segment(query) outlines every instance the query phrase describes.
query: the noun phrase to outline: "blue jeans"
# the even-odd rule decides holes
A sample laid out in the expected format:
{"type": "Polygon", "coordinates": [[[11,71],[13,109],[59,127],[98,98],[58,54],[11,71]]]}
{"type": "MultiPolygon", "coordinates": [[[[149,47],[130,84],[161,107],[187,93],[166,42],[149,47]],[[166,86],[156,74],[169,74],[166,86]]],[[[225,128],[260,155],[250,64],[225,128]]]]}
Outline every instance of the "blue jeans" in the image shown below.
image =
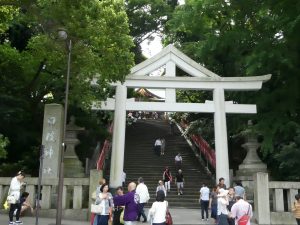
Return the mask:
{"type": "Polygon", "coordinates": [[[218,225],[229,225],[228,222],[228,218],[227,220],[228,216],[229,215],[224,214],[220,214],[218,217],[218,225]]]}
{"type": "Polygon", "coordinates": [[[204,210],[206,214],[206,219],[208,219],[208,209],[209,201],[207,200],[208,201],[204,200],[201,200],[201,215],[203,220],[204,218],[204,210]]]}
{"type": "Polygon", "coordinates": [[[146,220],[147,222],[147,218],[144,211],[144,207],[146,203],[139,203],[138,206],[139,211],[137,220],[140,221],[140,217],[142,216],[145,222],[146,220]]]}
{"type": "Polygon", "coordinates": [[[97,225],[108,225],[109,215],[97,215],[97,225]]]}

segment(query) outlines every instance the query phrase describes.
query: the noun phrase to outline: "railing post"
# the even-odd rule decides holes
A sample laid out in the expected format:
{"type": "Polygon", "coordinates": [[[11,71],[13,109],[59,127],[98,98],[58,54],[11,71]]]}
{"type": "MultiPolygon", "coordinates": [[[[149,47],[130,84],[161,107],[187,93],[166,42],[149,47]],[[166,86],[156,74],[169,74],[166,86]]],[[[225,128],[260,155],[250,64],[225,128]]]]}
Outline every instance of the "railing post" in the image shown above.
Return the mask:
{"type": "Polygon", "coordinates": [[[36,204],[35,199],[36,199],[35,186],[33,185],[27,185],[26,188],[26,190],[29,194],[29,202],[31,203],[32,207],[35,207],[36,204]]]}
{"type": "Polygon", "coordinates": [[[73,197],[73,209],[81,209],[82,205],[82,187],[81,185],[79,186],[74,186],[73,197]]]}
{"type": "Polygon", "coordinates": [[[259,225],[269,225],[270,223],[270,211],[269,190],[269,183],[268,174],[266,173],[259,172],[254,175],[254,198],[255,212],[255,216],[259,225]]]}
{"type": "Polygon", "coordinates": [[[4,198],[3,194],[4,196],[3,189],[3,185],[0,184],[0,202],[1,206],[0,204],[0,209],[4,207],[3,206],[2,202],[4,202],[4,198]]]}
{"type": "Polygon", "coordinates": [[[66,209],[67,203],[67,187],[65,184],[63,187],[62,202],[62,209],[66,209]]]}
{"type": "Polygon", "coordinates": [[[275,189],[274,192],[274,196],[275,194],[274,198],[275,202],[274,201],[275,205],[274,203],[275,207],[275,212],[284,212],[284,204],[283,193],[283,189],[275,189]]]}
{"type": "Polygon", "coordinates": [[[44,209],[50,209],[51,207],[51,186],[47,185],[43,185],[42,191],[42,195],[41,208],[44,209]]]}
{"type": "Polygon", "coordinates": [[[103,179],[103,171],[94,170],[90,170],[90,175],[89,192],[89,207],[88,205],[89,209],[92,202],[92,196],[93,192],[95,192],[98,185],[99,185],[99,181],[102,177],[103,179]]]}
{"type": "Polygon", "coordinates": [[[295,200],[295,195],[298,194],[298,190],[296,189],[289,189],[288,192],[287,201],[288,199],[288,211],[291,211],[291,207],[293,203],[295,200]]]}

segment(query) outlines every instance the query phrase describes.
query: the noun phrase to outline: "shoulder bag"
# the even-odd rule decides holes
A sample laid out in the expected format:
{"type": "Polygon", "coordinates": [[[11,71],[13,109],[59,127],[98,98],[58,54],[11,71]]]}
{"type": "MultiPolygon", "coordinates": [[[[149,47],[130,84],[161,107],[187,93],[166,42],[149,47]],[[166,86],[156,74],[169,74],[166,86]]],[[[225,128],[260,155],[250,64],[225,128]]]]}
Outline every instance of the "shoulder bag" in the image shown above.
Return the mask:
{"type": "Polygon", "coordinates": [[[102,207],[99,203],[99,205],[93,204],[91,204],[91,213],[97,214],[101,214],[102,212],[102,207]]]}
{"type": "Polygon", "coordinates": [[[168,207],[168,202],[166,202],[167,207],[166,212],[166,225],[173,225],[173,222],[171,214],[168,207]]]}
{"type": "Polygon", "coordinates": [[[246,225],[250,219],[250,218],[249,214],[248,216],[250,208],[250,203],[248,209],[247,214],[244,214],[237,222],[238,225],[246,225]]]}
{"type": "Polygon", "coordinates": [[[14,195],[13,196],[10,192],[10,190],[9,188],[7,199],[6,200],[8,204],[16,204],[17,200],[14,195]]]}

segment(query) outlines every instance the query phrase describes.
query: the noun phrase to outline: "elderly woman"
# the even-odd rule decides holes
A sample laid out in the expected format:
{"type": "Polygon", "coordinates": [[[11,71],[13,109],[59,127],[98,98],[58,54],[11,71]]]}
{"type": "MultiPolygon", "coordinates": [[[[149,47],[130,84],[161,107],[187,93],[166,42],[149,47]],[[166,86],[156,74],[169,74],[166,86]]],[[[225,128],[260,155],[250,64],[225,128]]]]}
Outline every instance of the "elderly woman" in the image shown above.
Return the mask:
{"type": "Polygon", "coordinates": [[[156,189],[156,194],[157,196],[157,192],[161,190],[164,192],[166,198],[167,194],[167,192],[163,182],[162,180],[159,180],[158,185],[156,189]]]}
{"type": "Polygon", "coordinates": [[[111,219],[110,216],[112,212],[113,202],[111,193],[109,192],[109,188],[108,184],[103,184],[100,188],[100,192],[96,197],[95,205],[101,205],[102,207],[102,211],[101,213],[96,215],[96,219],[94,221],[94,225],[108,225],[108,220],[111,219]]]}

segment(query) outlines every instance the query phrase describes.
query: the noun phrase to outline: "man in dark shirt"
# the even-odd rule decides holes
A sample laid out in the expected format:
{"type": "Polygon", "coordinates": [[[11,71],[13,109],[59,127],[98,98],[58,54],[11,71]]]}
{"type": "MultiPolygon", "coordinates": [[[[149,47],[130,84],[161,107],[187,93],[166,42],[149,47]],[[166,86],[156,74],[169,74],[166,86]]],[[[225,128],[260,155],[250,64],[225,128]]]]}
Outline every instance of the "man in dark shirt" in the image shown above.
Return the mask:
{"type": "Polygon", "coordinates": [[[184,177],[182,173],[182,171],[183,170],[179,169],[175,179],[175,181],[177,185],[177,187],[178,195],[182,195],[183,193],[184,181],[184,177]]]}

